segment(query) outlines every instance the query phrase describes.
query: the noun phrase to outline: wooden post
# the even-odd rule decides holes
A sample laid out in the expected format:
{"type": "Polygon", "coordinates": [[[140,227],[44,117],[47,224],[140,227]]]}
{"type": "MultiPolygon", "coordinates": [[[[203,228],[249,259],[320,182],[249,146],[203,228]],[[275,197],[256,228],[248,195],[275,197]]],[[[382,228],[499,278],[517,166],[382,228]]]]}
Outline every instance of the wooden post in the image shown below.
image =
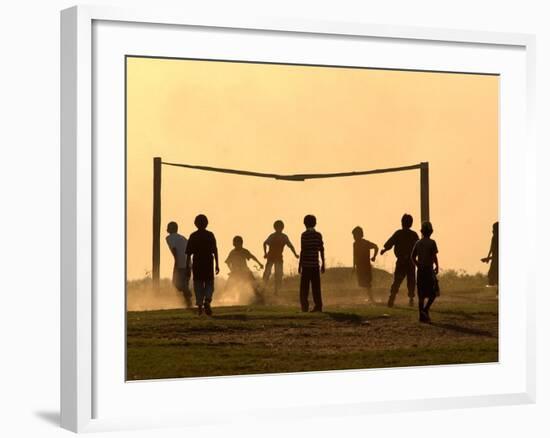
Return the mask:
{"type": "Polygon", "coordinates": [[[160,279],[160,244],[161,222],[161,171],[162,161],[160,157],[155,157],[153,160],[153,221],[152,258],[152,271],[153,289],[159,289],[160,279]]]}
{"type": "Polygon", "coordinates": [[[429,203],[429,162],[421,162],[420,165],[420,184],[421,218],[422,222],[430,220],[429,203]]]}

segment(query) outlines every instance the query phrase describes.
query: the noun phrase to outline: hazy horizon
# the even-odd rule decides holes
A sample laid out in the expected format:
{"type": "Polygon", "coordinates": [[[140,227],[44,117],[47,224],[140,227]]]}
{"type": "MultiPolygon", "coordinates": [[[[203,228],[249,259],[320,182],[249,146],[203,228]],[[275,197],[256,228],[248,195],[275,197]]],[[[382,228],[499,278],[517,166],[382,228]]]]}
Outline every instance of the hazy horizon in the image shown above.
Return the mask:
{"type": "MultiPolygon", "coordinates": [[[[469,273],[486,272],[489,267],[479,261],[489,249],[492,223],[498,220],[498,77],[492,76],[179,60],[127,58],[127,279],[140,279],[151,269],[152,211],[152,160],[156,155],[167,161],[278,173],[315,173],[364,170],[430,162],[430,207],[442,269],[463,269],[469,273]]],[[[291,182],[213,173],[163,166],[161,257],[161,277],[171,277],[173,260],[164,240],[166,224],[173,220],[179,223],[181,234],[187,236],[194,230],[193,217],[204,212],[210,219],[209,229],[216,234],[222,271],[234,234],[244,237],[244,246],[263,261],[262,245],[277,218],[285,222],[285,231],[299,252],[303,215],[316,214],[319,230],[324,236],[328,266],[351,266],[352,227],[363,226],[366,238],[381,246],[400,225],[401,214],[408,212],[414,216],[413,230],[419,230],[419,171],[299,182],[291,182]]],[[[373,265],[391,272],[395,261],[392,250],[379,258],[373,265]]],[[[285,249],[285,271],[297,269],[296,259],[285,249]]]]}

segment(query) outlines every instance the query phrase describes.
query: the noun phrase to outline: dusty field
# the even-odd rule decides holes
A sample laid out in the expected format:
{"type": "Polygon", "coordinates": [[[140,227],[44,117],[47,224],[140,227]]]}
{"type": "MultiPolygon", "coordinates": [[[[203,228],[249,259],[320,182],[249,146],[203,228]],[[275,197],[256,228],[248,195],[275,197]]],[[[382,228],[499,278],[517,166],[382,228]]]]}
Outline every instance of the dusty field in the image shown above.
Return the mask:
{"type": "MultiPolygon", "coordinates": [[[[445,291],[432,309],[432,325],[419,324],[416,308],[408,308],[403,290],[395,308],[389,309],[383,304],[373,305],[365,304],[363,291],[351,288],[340,290],[332,288],[325,290],[325,312],[321,314],[302,314],[296,306],[296,291],[291,287],[278,297],[268,296],[268,306],[227,306],[214,308],[214,317],[199,317],[191,310],[177,309],[139,312],[129,311],[127,321],[128,339],[127,350],[128,380],[308,371],[465,363],[498,362],[498,302],[493,289],[474,287],[467,290],[445,291]]],[[[387,290],[382,288],[374,290],[378,301],[385,301],[387,290]]]]}

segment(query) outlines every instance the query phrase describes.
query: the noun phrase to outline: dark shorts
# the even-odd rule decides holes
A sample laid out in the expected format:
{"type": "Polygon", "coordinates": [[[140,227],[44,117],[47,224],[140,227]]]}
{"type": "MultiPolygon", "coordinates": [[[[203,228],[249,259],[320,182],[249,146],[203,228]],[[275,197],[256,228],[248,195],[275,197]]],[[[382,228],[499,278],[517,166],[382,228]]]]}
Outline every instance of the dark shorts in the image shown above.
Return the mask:
{"type": "Polygon", "coordinates": [[[356,272],[358,284],[360,287],[371,288],[372,284],[372,269],[370,265],[366,266],[363,266],[359,268],[358,267],[356,272]]]}
{"type": "Polygon", "coordinates": [[[417,289],[419,298],[427,298],[436,297],[438,288],[438,283],[432,267],[419,267],[417,273],[417,289]]]}

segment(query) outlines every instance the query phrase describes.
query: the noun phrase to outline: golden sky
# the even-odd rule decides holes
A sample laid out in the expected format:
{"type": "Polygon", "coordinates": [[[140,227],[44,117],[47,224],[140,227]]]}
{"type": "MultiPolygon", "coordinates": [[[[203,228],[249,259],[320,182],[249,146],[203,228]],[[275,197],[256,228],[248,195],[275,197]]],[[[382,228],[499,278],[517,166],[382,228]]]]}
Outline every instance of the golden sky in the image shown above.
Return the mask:
{"type": "MultiPolygon", "coordinates": [[[[488,253],[492,223],[498,219],[498,77],[492,76],[181,60],[127,58],[127,279],[142,278],[151,268],[152,214],[152,161],[156,155],[166,161],[279,173],[317,173],[361,170],[408,165],[426,161],[430,163],[430,211],[442,269],[464,269],[469,272],[486,272],[487,266],[478,260],[488,253]]],[[[197,213],[206,213],[218,241],[221,264],[232,247],[232,237],[238,234],[244,237],[244,246],[262,260],[262,241],[271,233],[274,220],[283,219],[286,232],[298,250],[304,214],[315,214],[325,241],[327,265],[352,265],[352,228],[358,224],[365,229],[365,237],[381,246],[398,227],[404,211],[414,215],[416,231],[420,228],[419,171],[301,182],[289,182],[219,174],[162,166],[162,198],[161,277],[170,277],[173,261],[164,240],[166,223],[175,220],[186,237],[194,230],[193,220],[197,213]]],[[[391,271],[395,260],[392,252],[380,257],[374,265],[391,271]]],[[[285,271],[298,267],[290,252],[285,252],[285,271]]]]}

